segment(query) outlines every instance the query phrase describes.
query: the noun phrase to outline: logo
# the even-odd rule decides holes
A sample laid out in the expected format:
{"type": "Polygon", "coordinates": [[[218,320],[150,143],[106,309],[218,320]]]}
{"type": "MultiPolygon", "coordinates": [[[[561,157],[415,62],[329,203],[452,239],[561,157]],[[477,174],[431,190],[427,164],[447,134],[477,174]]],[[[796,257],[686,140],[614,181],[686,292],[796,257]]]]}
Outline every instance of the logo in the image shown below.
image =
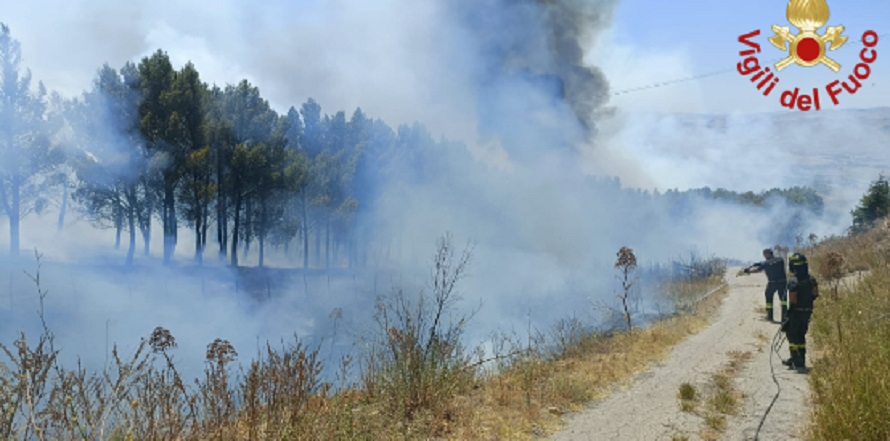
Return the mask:
{"type": "MultiPolygon", "coordinates": [[[[775,73],[768,66],[762,67],[757,56],[761,51],[761,45],[754,40],[760,36],[760,29],[740,36],[737,40],[746,47],[738,52],[743,59],[737,65],[737,70],[743,77],[747,77],[764,96],[770,96],[780,81],[777,73],[793,65],[808,68],[823,66],[838,74],[843,67],[827,54],[842,48],[848,41],[848,37],[843,35],[846,29],[843,25],[825,27],[830,18],[830,10],[826,0],[789,0],[786,11],[787,21],[796,29],[796,33],[788,26],[771,25],[773,35],[767,39],[774,47],[785,53],[786,57],[774,63],[775,73]],[[818,31],[825,26],[823,33],[818,31]]],[[[842,93],[852,95],[858,92],[871,74],[871,65],[877,58],[878,34],[872,30],[867,30],[862,35],[863,48],[859,54],[860,61],[845,78],[832,81],[824,87],[824,91],[835,106],[840,104],[842,93]]],[[[795,87],[779,94],[779,102],[783,107],[805,111],[822,109],[821,88],[814,88],[811,93],[795,87]]]]}
{"type": "Polygon", "coordinates": [[[835,72],[839,71],[841,66],[826,55],[826,44],[833,51],[843,46],[847,42],[847,37],[842,36],[845,26],[836,26],[828,27],[823,35],[819,35],[816,31],[827,23],[830,16],[830,11],[826,1],[790,0],[786,11],[787,21],[800,31],[795,35],[791,33],[789,27],[771,26],[775,35],[769,38],[769,42],[778,49],[789,53],[788,57],[776,63],[774,67],[779,71],[794,63],[804,67],[812,67],[820,64],[824,64],[835,72]]]}

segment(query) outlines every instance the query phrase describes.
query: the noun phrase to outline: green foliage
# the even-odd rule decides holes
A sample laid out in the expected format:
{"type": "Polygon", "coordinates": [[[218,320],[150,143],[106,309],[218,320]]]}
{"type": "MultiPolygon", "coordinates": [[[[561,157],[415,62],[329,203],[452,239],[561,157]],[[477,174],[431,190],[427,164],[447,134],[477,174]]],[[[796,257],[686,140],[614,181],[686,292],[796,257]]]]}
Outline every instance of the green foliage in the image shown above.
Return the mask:
{"type": "Polygon", "coordinates": [[[695,400],[697,395],[695,387],[688,383],[683,383],[680,385],[678,397],[682,400],[695,400]]]}
{"type": "Polygon", "coordinates": [[[868,190],[862,197],[858,206],[851,212],[853,219],[852,232],[857,233],[863,232],[874,226],[876,222],[890,214],[890,182],[881,174],[878,179],[872,182],[868,190]]]}
{"type": "Polygon", "coordinates": [[[63,158],[60,150],[52,141],[53,132],[60,128],[52,126],[57,120],[49,115],[47,105],[47,93],[42,83],[34,91],[31,82],[31,74],[21,66],[22,55],[19,42],[12,38],[9,27],[0,22],[0,104],[0,187],[0,208],[9,217],[10,249],[12,254],[17,255],[19,251],[19,235],[21,219],[32,212],[41,211],[46,205],[46,198],[52,179],[43,179],[62,162],[63,158]]]}

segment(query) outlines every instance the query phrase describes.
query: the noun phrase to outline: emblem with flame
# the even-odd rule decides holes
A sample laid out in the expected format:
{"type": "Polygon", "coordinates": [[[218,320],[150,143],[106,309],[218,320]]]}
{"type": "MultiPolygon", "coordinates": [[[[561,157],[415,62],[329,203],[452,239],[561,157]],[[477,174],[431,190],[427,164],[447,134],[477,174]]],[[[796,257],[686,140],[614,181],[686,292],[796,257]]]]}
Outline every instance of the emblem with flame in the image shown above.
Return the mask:
{"type": "Polygon", "coordinates": [[[816,31],[827,23],[830,16],[830,10],[825,0],[789,0],[786,13],[787,20],[800,31],[796,34],[792,34],[788,26],[781,27],[773,24],[772,29],[775,35],[768,39],[776,48],[789,53],[788,57],[776,63],[774,67],[779,71],[794,63],[806,67],[811,67],[822,63],[837,73],[842,67],[835,61],[826,55],[826,45],[830,46],[829,50],[833,51],[841,47],[846,43],[848,38],[842,35],[845,30],[845,26],[829,26],[821,36],[816,31]]]}

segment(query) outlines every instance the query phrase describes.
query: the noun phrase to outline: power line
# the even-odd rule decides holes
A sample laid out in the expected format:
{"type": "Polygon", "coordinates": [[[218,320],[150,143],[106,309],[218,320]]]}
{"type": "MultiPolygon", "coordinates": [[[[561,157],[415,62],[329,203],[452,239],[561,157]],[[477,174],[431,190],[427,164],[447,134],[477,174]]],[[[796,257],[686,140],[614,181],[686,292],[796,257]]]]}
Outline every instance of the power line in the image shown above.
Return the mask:
{"type": "MultiPolygon", "coordinates": [[[[641,86],[625,89],[612,93],[613,96],[617,96],[666,86],[697,80],[733,72],[737,72],[736,67],[722,70],[669,80],[659,82],[641,86]]],[[[878,39],[885,37],[890,36],[890,33],[886,33],[878,35],[878,39]]],[[[772,65],[784,58],[776,58],[768,64],[772,65]]],[[[859,44],[864,41],[861,39],[850,43],[854,44],[859,44]]]]}

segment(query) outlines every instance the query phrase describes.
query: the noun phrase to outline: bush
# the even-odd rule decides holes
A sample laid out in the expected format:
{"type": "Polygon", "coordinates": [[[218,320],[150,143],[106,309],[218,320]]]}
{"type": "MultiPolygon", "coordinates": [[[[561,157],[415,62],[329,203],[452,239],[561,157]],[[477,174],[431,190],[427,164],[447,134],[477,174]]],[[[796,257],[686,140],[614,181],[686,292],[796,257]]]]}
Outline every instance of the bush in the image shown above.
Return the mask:
{"type": "Polygon", "coordinates": [[[423,293],[413,302],[400,290],[389,296],[379,298],[376,305],[375,321],[379,332],[366,357],[363,377],[364,387],[369,396],[382,399],[386,407],[386,413],[400,418],[406,425],[423,412],[444,413],[453,398],[471,384],[475,377],[470,355],[463,346],[462,335],[470,316],[461,316],[454,320],[448,320],[460,297],[456,288],[458,282],[465,274],[470,258],[470,249],[465,250],[461,257],[455,261],[450,235],[446,235],[439,242],[433,262],[432,289],[430,293],[423,293]]]}

